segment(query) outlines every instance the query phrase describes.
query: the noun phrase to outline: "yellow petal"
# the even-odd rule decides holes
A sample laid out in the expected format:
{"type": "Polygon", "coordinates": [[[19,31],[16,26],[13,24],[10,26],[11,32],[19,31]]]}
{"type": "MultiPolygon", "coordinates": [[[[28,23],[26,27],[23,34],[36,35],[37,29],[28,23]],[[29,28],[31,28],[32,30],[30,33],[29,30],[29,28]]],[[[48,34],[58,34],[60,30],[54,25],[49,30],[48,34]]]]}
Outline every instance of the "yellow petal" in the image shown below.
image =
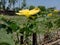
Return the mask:
{"type": "Polygon", "coordinates": [[[32,15],[37,14],[40,10],[41,9],[36,9],[36,8],[32,10],[30,10],[30,15],[32,15]]]}
{"type": "Polygon", "coordinates": [[[52,16],[52,13],[50,13],[46,16],[50,16],[48,17],[52,16]]]}
{"type": "Polygon", "coordinates": [[[59,12],[59,10],[54,10],[54,12],[59,12]]]}
{"type": "Polygon", "coordinates": [[[15,13],[19,15],[25,15],[23,16],[30,17],[32,15],[36,14],[41,10],[39,8],[35,8],[31,10],[27,9],[20,10],[19,13],[15,13]]]}
{"type": "Polygon", "coordinates": [[[20,13],[15,13],[18,15],[23,15],[20,13]]]}
{"type": "Polygon", "coordinates": [[[29,16],[29,10],[27,9],[23,9],[25,10],[20,10],[19,13],[23,14],[21,15],[29,16]]]}

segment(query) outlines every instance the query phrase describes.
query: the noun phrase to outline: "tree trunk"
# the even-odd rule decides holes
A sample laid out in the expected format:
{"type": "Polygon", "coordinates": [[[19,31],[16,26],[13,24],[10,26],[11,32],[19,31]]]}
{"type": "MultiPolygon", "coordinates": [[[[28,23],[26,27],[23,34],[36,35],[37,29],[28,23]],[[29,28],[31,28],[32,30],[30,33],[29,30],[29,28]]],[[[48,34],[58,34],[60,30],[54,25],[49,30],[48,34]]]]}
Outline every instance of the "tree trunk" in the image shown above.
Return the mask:
{"type": "Polygon", "coordinates": [[[5,4],[6,4],[5,0],[2,0],[3,8],[4,11],[5,9],[5,4]]]}
{"type": "Polygon", "coordinates": [[[15,7],[15,5],[14,4],[15,4],[14,2],[13,4],[13,11],[15,7]]]}
{"type": "Polygon", "coordinates": [[[37,45],[37,34],[35,33],[33,33],[33,45],[37,45]]]}
{"type": "Polygon", "coordinates": [[[20,39],[21,40],[20,44],[22,45],[23,43],[23,36],[21,36],[20,39]]]}
{"type": "Polygon", "coordinates": [[[25,33],[23,32],[21,32],[22,35],[20,37],[20,45],[24,44],[23,38],[24,38],[23,34],[25,33]]]}
{"type": "Polygon", "coordinates": [[[3,10],[5,10],[5,5],[3,5],[3,10]]]}

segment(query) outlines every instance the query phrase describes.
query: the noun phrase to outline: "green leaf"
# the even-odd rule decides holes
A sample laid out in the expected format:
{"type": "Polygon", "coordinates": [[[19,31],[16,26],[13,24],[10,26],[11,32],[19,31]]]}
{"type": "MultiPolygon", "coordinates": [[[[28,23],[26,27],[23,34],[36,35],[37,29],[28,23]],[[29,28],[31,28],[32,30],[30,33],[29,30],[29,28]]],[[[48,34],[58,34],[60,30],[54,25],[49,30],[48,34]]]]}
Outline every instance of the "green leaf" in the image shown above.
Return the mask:
{"type": "Polygon", "coordinates": [[[1,45],[11,45],[8,43],[3,42],[1,43],[0,44],[1,45]]]}
{"type": "Polygon", "coordinates": [[[46,24],[46,27],[51,28],[53,27],[53,25],[51,21],[47,22],[46,22],[45,26],[46,24]]]}
{"type": "Polygon", "coordinates": [[[9,26],[12,30],[16,30],[19,29],[19,28],[16,23],[11,22],[13,23],[9,24],[9,26]]]}
{"type": "Polygon", "coordinates": [[[58,29],[60,26],[60,18],[58,19],[54,22],[56,25],[58,29]]]}
{"type": "Polygon", "coordinates": [[[6,28],[6,25],[4,24],[0,24],[0,28],[6,28]]]}

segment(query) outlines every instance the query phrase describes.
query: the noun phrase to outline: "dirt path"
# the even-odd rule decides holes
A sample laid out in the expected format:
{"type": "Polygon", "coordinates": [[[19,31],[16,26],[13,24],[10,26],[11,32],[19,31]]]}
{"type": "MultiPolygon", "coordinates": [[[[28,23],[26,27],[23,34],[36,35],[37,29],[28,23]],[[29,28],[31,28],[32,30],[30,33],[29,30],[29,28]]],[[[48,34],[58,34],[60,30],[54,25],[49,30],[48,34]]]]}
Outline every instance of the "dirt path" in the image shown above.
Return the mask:
{"type": "Polygon", "coordinates": [[[59,45],[60,45],[60,40],[60,39],[56,40],[56,41],[49,43],[43,45],[52,45],[56,43],[59,43],[59,45]]]}

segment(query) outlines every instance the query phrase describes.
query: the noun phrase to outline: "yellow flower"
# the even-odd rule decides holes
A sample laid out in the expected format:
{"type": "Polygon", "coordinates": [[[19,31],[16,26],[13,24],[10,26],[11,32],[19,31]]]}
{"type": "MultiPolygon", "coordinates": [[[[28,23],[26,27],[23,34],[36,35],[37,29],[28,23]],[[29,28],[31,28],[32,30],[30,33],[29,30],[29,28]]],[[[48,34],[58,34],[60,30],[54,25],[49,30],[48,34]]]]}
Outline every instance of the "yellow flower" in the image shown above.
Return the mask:
{"type": "Polygon", "coordinates": [[[23,9],[25,10],[18,11],[20,12],[15,14],[22,15],[23,15],[27,17],[29,16],[29,10],[27,9],[23,9]]]}
{"type": "Polygon", "coordinates": [[[38,8],[33,8],[35,9],[30,10],[30,15],[32,15],[36,14],[40,11],[42,11],[38,8]]]}
{"type": "Polygon", "coordinates": [[[54,10],[54,12],[59,12],[59,10],[54,10]]]}
{"type": "Polygon", "coordinates": [[[40,10],[39,8],[35,8],[31,10],[27,9],[20,10],[19,13],[15,13],[19,15],[25,15],[23,16],[29,17],[33,15],[38,13],[40,10]]]}
{"type": "Polygon", "coordinates": [[[50,16],[48,17],[52,16],[52,13],[50,13],[46,16],[50,16]]]}

